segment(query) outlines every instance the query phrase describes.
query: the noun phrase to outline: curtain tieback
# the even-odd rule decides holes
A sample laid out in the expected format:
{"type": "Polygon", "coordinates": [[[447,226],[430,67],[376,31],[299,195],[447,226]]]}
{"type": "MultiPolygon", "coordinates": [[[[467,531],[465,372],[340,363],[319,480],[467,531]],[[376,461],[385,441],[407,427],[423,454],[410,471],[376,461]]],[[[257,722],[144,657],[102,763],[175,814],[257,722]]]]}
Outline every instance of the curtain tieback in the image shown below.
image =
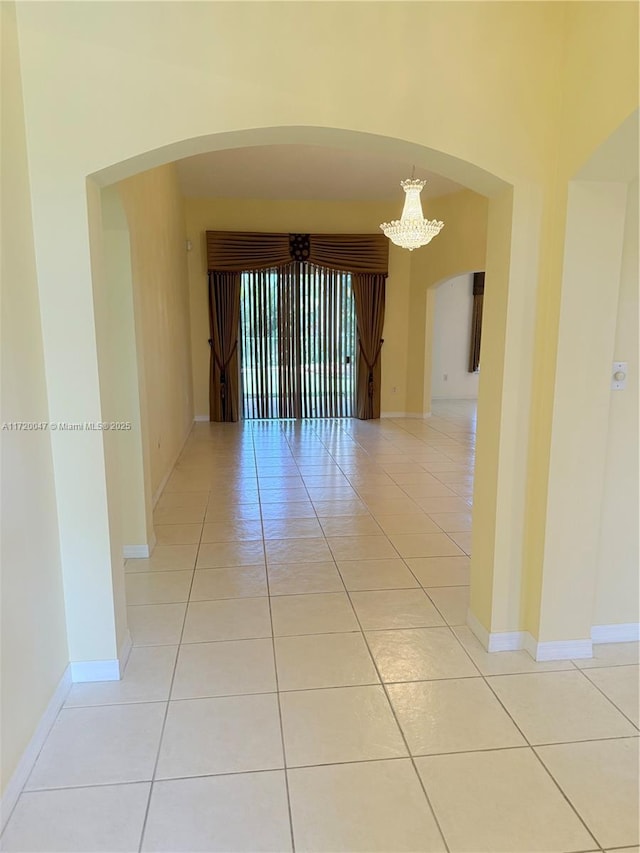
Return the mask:
{"type": "Polygon", "coordinates": [[[360,339],[359,338],[358,342],[361,353],[368,368],[368,397],[374,397],[374,377],[373,372],[380,355],[381,349],[385,339],[380,339],[372,362],[368,361],[364,348],[360,339]]]}
{"type": "Polygon", "coordinates": [[[227,359],[222,364],[210,338],[210,343],[212,347],[214,358],[220,373],[220,395],[221,399],[225,399],[226,395],[226,370],[237,349],[238,340],[236,339],[227,359]]]}

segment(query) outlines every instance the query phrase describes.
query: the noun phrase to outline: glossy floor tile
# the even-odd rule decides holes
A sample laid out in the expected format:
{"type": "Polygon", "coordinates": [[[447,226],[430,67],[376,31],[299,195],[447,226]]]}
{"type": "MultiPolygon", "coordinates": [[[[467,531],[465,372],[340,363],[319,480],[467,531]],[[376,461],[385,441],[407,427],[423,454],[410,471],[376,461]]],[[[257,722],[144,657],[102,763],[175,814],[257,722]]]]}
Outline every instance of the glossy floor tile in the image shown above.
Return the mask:
{"type": "Polygon", "coordinates": [[[283,762],[278,705],[275,693],[215,698],[171,701],[166,721],[155,778],[163,779],[187,776],[198,776],[282,768],[283,762]]]}
{"type": "Polygon", "coordinates": [[[258,597],[267,595],[267,582],[265,566],[255,566],[237,567],[222,569],[205,569],[199,570],[195,573],[190,597],[190,601],[196,601],[258,597]]]}
{"type": "Polygon", "coordinates": [[[156,540],[158,545],[191,544],[199,544],[202,533],[202,524],[195,524],[170,524],[156,525],[154,529],[156,540]]]}
{"type": "Polygon", "coordinates": [[[183,643],[207,642],[223,640],[261,638],[271,636],[272,632],[268,599],[264,597],[192,602],[188,605],[183,634],[183,643]]]}
{"type": "Polygon", "coordinates": [[[291,849],[291,833],[284,771],[265,772],[161,781],[154,785],[143,841],[142,850],[147,852],[188,853],[195,851],[261,853],[285,853],[291,849]]]}
{"type": "Polygon", "coordinates": [[[540,747],[536,751],[564,793],[568,797],[599,843],[605,848],[626,845],[637,845],[640,841],[640,793],[638,781],[638,771],[640,759],[640,740],[635,738],[580,742],[540,747]]]}
{"type": "Polygon", "coordinates": [[[406,560],[407,565],[418,581],[424,588],[459,586],[468,586],[470,582],[470,559],[466,556],[411,558],[406,560]]]}
{"type": "Polygon", "coordinates": [[[427,533],[423,534],[390,534],[390,540],[400,555],[404,558],[439,557],[462,555],[462,551],[448,535],[443,533],[427,533]]]}
{"type": "Polygon", "coordinates": [[[509,853],[564,853],[597,849],[597,844],[532,751],[527,748],[434,756],[415,759],[416,763],[451,853],[468,853],[478,851],[509,853]]]}
{"type": "Polygon", "coordinates": [[[396,557],[391,559],[379,559],[338,561],[337,565],[347,590],[353,591],[360,590],[395,589],[418,587],[418,582],[402,559],[396,557]]]}
{"type": "Polygon", "coordinates": [[[343,592],[336,593],[282,596],[273,598],[271,602],[274,636],[280,636],[345,632],[358,629],[358,624],[348,596],[343,592]]]}
{"type": "Polygon", "coordinates": [[[159,571],[153,572],[130,573],[125,576],[125,582],[127,601],[129,605],[175,603],[188,602],[192,579],[192,571],[159,571]]]}
{"type": "Polygon", "coordinates": [[[264,564],[264,548],[262,540],[252,541],[214,542],[200,545],[196,565],[196,569],[217,568],[225,568],[235,566],[247,566],[264,564]]]}
{"type": "Polygon", "coordinates": [[[350,597],[361,626],[364,630],[408,628],[444,625],[444,621],[423,590],[417,589],[401,589],[399,590],[379,590],[352,592],[350,597]]]}
{"type": "Polygon", "coordinates": [[[479,675],[477,669],[461,647],[452,631],[448,628],[432,627],[434,628],[405,629],[367,632],[367,639],[383,681],[390,682],[420,681],[433,679],[470,677],[479,675]]]}
{"type": "Polygon", "coordinates": [[[488,679],[490,685],[531,744],[539,744],[631,736],[638,733],[637,728],[579,671],[563,671],[501,676],[495,676],[488,679]]]}
{"type": "Polygon", "coordinates": [[[626,666],[591,668],[585,671],[587,678],[606,695],[612,703],[636,726],[640,726],[640,666],[628,665],[626,666]]]}
{"type": "Polygon", "coordinates": [[[330,851],[359,851],[363,853],[389,853],[395,851],[445,851],[445,846],[414,769],[407,759],[378,761],[292,769],[289,774],[292,819],[297,850],[312,853],[326,853],[330,851]]]}
{"type": "Polygon", "coordinates": [[[469,587],[463,586],[444,587],[440,586],[433,588],[426,588],[428,596],[444,619],[447,624],[451,626],[465,626],[467,621],[467,614],[469,607],[469,587]]]}
{"type": "Polygon", "coordinates": [[[316,634],[306,636],[278,637],[275,641],[275,649],[279,688],[283,690],[299,690],[317,688],[362,685],[379,683],[379,678],[366,644],[360,632],[350,633],[316,634]]]}
{"type": "Polygon", "coordinates": [[[266,639],[249,639],[208,643],[183,644],[180,649],[172,687],[171,699],[201,698],[230,695],[275,692],[276,682],[272,640],[266,639]]]}
{"type": "Polygon", "coordinates": [[[153,514],[157,545],[150,558],[126,561],[127,615],[133,646],[121,681],[74,685],[57,717],[0,842],[2,851],[194,851],[396,853],[570,853],[637,848],[638,643],[595,646],[593,660],[537,663],[524,651],[488,654],[466,625],[475,417],[473,402],[437,403],[431,420],[256,422],[241,424],[196,424],[153,514]]]}
{"type": "Polygon", "coordinates": [[[187,605],[187,602],[163,604],[127,606],[127,613],[128,624],[133,644],[137,646],[150,645],[176,644],[180,642],[187,605]]]}
{"type": "Polygon", "coordinates": [[[329,562],[299,563],[268,565],[267,570],[270,596],[291,595],[309,593],[344,592],[344,585],[341,577],[334,562],[329,562]]]}
{"type": "Polygon", "coordinates": [[[382,686],[363,686],[281,693],[282,718],[287,767],[401,757],[407,754],[407,750],[382,686]]]}
{"type": "Polygon", "coordinates": [[[526,745],[526,742],[491,690],[481,678],[469,678],[388,685],[388,694],[412,755],[423,755],[491,749],[526,745]]]}
{"type": "Polygon", "coordinates": [[[2,853],[134,853],[138,850],[151,786],[147,783],[108,785],[29,792],[22,795],[0,843],[2,853]]]}
{"type": "Polygon", "coordinates": [[[60,712],[25,786],[25,790],[74,787],[151,780],[164,720],[166,703],[157,702],[146,704],[118,704],[102,706],[64,709],[60,712]]]}

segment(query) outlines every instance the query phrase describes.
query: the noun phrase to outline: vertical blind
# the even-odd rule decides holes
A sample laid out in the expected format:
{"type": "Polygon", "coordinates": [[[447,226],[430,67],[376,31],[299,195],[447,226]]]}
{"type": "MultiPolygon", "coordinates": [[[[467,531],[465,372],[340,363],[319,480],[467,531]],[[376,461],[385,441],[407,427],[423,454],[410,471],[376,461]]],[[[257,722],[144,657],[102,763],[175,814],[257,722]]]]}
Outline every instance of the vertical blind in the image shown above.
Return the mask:
{"type": "Polygon", "coordinates": [[[216,421],[235,421],[240,413],[234,401],[242,402],[244,417],[325,417],[354,415],[362,419],[380,417],[382,327],[384,322],[385,284],[388,271],[388,241],[382,234],[325,234],[206,231],[209,282],[210,344],[210,418],[216,421]],[[245,283],[242,316],[252,318],[252,324],[238,336],[234,315],[240,313],[242,277],[245,283]],[[246,395],[240,394],[239,352],[244,353],[246,395]],[[358,347],[354,353],[356,328],[358,347]]]}
{"type": "Polygon", "coordinates": [[[355,399],[356,323],[350,274],[307,263],[295,262],[275,269],[246,271],[241,277],[241,369],[244,418],[281,418],[348,417],[353,416],[355,399]]]}

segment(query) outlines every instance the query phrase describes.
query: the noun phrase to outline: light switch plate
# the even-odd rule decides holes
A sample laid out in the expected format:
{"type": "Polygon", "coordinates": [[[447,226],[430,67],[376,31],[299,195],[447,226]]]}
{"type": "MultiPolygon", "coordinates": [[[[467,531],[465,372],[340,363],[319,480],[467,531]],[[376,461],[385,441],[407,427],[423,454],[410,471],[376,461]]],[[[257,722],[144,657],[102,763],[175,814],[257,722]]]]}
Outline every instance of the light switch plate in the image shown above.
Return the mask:
{"type": "Polygon", "coordinates": [[[613,362],[612,379],[612,384],[611,386],[613,390],[621,390],[625,388],[626,384],[628,368],[628,362],[613,362]],[[622,373],[623,377],[616,378],[616,374],[619,374],[622,373]]]}

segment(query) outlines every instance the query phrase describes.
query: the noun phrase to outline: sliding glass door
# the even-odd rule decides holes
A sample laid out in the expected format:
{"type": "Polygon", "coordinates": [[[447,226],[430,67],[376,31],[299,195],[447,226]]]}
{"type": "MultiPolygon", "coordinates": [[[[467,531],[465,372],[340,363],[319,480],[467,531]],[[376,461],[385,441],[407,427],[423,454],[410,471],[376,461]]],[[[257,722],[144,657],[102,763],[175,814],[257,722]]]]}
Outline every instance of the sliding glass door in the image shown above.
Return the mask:
{"type": "Polygon", "coordinates": [[[285,267],[243,273],[241,279],[241,376],[244,419],[352,417],[355,398],[356,326],[350,274],[303,263],[293,263],[285,267]]]}

